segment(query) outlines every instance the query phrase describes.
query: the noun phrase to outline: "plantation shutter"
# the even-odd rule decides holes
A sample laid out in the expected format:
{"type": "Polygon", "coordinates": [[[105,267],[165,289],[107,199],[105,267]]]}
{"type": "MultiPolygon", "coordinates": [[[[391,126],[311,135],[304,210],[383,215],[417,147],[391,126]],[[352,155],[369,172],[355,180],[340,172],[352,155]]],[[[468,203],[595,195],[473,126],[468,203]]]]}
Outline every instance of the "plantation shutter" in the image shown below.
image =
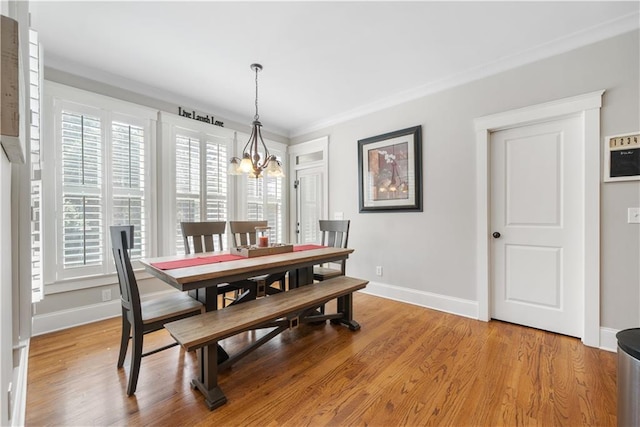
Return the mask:
{"type": "Polygon", "coordinates": [[[121,122],[114,121],[111,125],[112,171],[112,212],[111,225],[134,225],[134,245],[130,252],[132,259],[145,257],[146,239],[147,232],[145,217],[147,207],[145,197],[145,139],[144,128],[121,122]]]}
{"type": "Polygon", "coordinates": [[[184,246],[180,222],[187,222],[200,221],[200,143],[199,139],[184,135],[177,134],[176,139],[176,207],[177,211],[176,220],[176,239],[177,253],[184,253],[184,246]]]}
{"type": "Polygon", "coordinates": [[[264,209],[263,190],[264,184],[263,182],[264,178],[254,178],[246,176],[245,179],[246,184],[247,204],[246,208],[247,210],[247,220],[252,221],[264,220],[264,209]]]}
{"type": "Polygon", "coordinates": [[[42,63],[40,59],[42,54],[38,39],[38,33],[32,29],[29,29],[29,78],[30,88],[29,92],[30,98],[30,163],[31,171],[30,175],[31,185],[31,267],[32,289],[32,303],[40,301],[44,296],[42,266],[42,235],[41,231],[42,179],[40,140],[41,91],[42,85],[42,63]]]}
{"type": "Polygon", "coordinates": [[[283,182],[283,178],[266,177],[266,218],[270,227],[270,241],[279,243],[283,243],[283,196],[282,192],[283,182]]]}
{"type": "Polygon", "coordinates": [[[228,203],[227,199],[228,189],[228,176],[227,171],[228,165],[227,142],[222,138],[210,138],[206,144],[206,162],[205,169],[206,191],[206,212],[205,217],[207,221],[226,221],[228,216],[228,203]]]}
{"type": "Polygon", "coordinates": [[[103,219],[102,180],[102,134],[100,118],[71,111],[61,111],[62,154],[62,263],[64,269],[102,264],[104,258],[102,236],[103,219]]]}

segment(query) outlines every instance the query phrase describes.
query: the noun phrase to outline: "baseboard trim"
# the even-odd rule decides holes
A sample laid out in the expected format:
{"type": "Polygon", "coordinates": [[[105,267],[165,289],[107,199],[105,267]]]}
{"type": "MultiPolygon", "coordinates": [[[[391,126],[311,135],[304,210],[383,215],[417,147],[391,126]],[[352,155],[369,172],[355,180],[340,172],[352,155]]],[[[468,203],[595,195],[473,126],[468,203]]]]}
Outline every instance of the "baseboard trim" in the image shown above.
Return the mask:
{"type": "Polygon", "coordinates": [[[616,335],[619,330],[605,327],[600,327],[600,349],[612,352],[617,352],[617,340],[616,335]]]}
{"type": "Polygon", "coordinates": [[[366,288],[360,291],[360,292],[393,300],[436,310],[474,319],[478,319],[478,304],[476,301],[468,300],[407,288],[374,282],[369,282],[366,288]]]}
{"type": "Polygon", "coordinates": [[[11,415],[11,426],[25,426],[26,408],[26,400],[28,364],[30,343],[28,338],[20,350],[20,358],[19,365],[14,369],[18,369],[14,377],[14,383],[15,381],[13,408],[11,415]]]}
{"type": "MultiPolygon", "coordinates": [[[[32,336],[37,336],[86,324],[119,316],[121,315],[121,306],[120,299],[115,299],[110,301],[101,303],[88,305],[60,311],[33,316],[32,323],[32,336]]],[[[148,299],[176,291],[171,290],[149,293],[141,297],[143,301],[148,299]]]]}

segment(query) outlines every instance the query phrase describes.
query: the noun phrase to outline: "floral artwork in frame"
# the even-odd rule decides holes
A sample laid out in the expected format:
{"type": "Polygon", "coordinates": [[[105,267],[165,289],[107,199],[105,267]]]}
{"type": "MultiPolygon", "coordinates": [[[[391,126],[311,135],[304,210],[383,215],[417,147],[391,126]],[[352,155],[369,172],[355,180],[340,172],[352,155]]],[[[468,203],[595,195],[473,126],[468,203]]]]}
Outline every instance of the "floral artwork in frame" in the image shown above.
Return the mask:
{"type": "Polygon", "coordinates": [[[358,141],[359,189],[359,212],[398,211],[422,211],[421,168],[422,159],[421,152],[421,126],[414,127],[364,139],[358,141]]]}

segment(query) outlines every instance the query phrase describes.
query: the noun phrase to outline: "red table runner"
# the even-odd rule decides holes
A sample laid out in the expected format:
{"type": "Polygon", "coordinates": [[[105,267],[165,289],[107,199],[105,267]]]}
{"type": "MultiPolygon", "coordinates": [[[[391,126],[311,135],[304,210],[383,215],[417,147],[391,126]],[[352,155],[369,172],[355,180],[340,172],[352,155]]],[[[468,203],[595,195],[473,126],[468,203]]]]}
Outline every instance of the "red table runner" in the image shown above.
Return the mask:
{"type": "MultiPolygon", "coordinates": [[[[239,255],[227,254],[220,255],[216,255],[192,258],[170,261],[151,263],[152,266],[161,270],[166,270],[189,267],[235,260],[246,259],[245,257],[239,255]]],[[[300,245],[294,246],[293,250],[294,252],[308,250],[324,248],[325,246],[308,244],[310,245],[300,245]]]]}

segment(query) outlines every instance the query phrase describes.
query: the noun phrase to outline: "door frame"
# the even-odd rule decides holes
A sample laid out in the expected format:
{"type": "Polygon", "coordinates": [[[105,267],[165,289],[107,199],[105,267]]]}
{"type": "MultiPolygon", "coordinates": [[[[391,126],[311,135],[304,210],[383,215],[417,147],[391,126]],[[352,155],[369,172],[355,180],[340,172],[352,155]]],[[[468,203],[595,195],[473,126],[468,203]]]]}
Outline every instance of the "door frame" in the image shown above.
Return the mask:
{"type": "Polygon", "coordinates": [[[491,132],[558,119],[571,115],[579,115],[582,120],[582,128],[584,139],[582,188],[584,223],[582,235],[584,251],[582,260],[584,281],[583,308],[583,331],[581,339],[586,346],[600,347],[600,143],[600,111],[604,89],[594,92],[482,117],[474,120],[476,136],[476,202],[477,220],[476,277],[479,320],[490,321],[490,305],[491,261],[490,254],[490,150],[491,132]]]}
{"type": "Polygon", "coordinates": [[[324,218],[328,220],[328,203],[328,160],[329,136],[324,136],[319,138],[289,146],[287,151],[289,156],[289,202],[290,233],[291,239],[297,238],[296,231],[297,211],[296,211],[298,203],[296,196],[295,182],[297,175],[297,171],[310,168],[321,167],[323,170],[323,196],[324,200],[323,213],[324,218]],[[322,152],[322,160],[298,165],[295,158],[300,155],[315,153],[316,152],[322,152]]]}

